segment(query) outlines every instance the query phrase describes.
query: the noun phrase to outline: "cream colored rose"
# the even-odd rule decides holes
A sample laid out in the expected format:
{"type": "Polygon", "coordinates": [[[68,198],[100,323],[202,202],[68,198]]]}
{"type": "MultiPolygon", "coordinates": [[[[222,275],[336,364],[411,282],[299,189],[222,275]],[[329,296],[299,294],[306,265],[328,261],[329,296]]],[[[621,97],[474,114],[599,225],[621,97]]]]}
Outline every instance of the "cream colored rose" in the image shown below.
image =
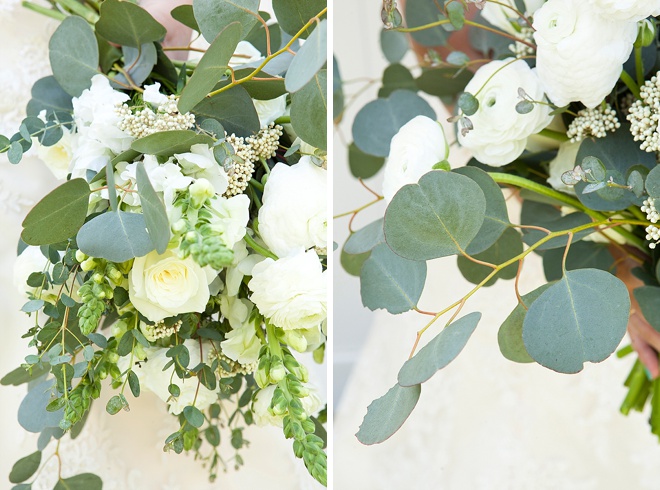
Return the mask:
{"type": "Polygon", "coordinates": [[[143,257],[136,258],[132,269],[129,274],[129,296],[132,303],[138,311],[151,321],[158,321],[181,313],[194,312],[203,312],[210,297],[209,285],[214,278],[212,274],[208,273],[190,257],[182,260],[174,250],[168,250],[161,256],[154,251],[143,257]]]}

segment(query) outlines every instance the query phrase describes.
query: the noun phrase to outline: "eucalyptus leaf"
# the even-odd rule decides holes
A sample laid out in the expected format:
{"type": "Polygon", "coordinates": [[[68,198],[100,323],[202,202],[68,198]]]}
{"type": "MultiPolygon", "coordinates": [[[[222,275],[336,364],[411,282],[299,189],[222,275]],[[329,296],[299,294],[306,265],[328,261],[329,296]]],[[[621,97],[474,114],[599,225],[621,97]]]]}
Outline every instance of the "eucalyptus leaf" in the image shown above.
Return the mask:
{"type": "Polygon", "coordinates": [[[183,413],[186,420],[194,427],[198,428],[202,426],[205,420],[204,416],[199,409],[193,406],[188,406],[184,408],[183,413]]]}
{"type": "MultiPolygon", "coordinates": [[[[563,216],[560,210],[551,205],[526,200],[523,203],[521,217],[521,224],[526,225],[532,225],[545,228],[552,232],[558,231],[567,230],[592,222],[591,218],[584,213],[576,212],[563,216]]],[[[527,245],[531,245],[548,235],[541,230],[529,229],[523,229],[523,239],[527,245]]],[[[546,250],[561,247],[565,247],[568,241],[568,235],[554,238],[539,246],[536,250],[546,250]]],[[[573,243],[594,232],[594,228],[589,228],[573,235],[572,243],[573,243]]]]}
{"type": "Polygon", "coordinates": [[[633,292],[635,298],[638,302],[645,319],[656,331],[660,332],[660,287],[652,286],[644,286],[635,289],[633,292]]]}
{"type": "Polygon", "coordinates": [[[21,483],[33,476],[39,468],[42,457],[41,451],[37,451],[17,461],[13,466],[9,476],[9,481],[12,483],[21,483]]]}
{"type": "Polygon", "coordinates": [[[32,87],[31,92],[31,99],[28,103],[26,110],[27,116],[37,116],[42,110],[46,110],[46,115],[48,116],[56,112],[71,112],[73,109],[71,95],[64,91],[53,75],[37,80],[32,87]]]}
{"type": "Polygon", "coordinates": [[[423,115],[435,120],[436,114],[426,101],[411,91],[405,90],[397,90],[386,99],[378,99],[367,104],[358,112],[353,123],[352,131],[355,144],[359,149],[368,154],[383,157],[388,157],[391,139],[398,132],[400,128],[416,116],[423,115]]]}
{"type": "Polygon", "coordinates": [[[217,83],[226,75],[229,68],[229,62],[241,37],[241,25],[236,22],[227,25],[215,38],[199,62],[192,76],[181,93],[178,104],[179,112],[184,113],[189,112],[209,94],[217,83]]]}
{"type": "Polygon", "coordinates": [[[94,32],[88,23],[80,17],[71,16],[64,19],[53,34],[49,42],[49,58],[54,77],[63,90],[72,96],[80,96],[83,90],[89,88],[93,76],[98,74],[99,56],[98,45],[94,32]]]}
{"type": "Polygon", "coordinates": [[[258,16],[259,0],[194,0],[193,5],[194,15],[199,25],[202,34],[207,41],[211,42],[222,31],[229,25],[233,23],[238,23],[240,27],[239,36],[241,41],[258,21],[258,16]]]}
{"type": "Polygon", "coordinates": [[[357,178],[367,179],[373,177],[383,166],[385,162],[385,158],[367,154],[358,148],[355,143],[351,143],[348,148],[348,155],[349,167],[352,175],[357,178]]]}
{"type": "MultiPolygon", "coordinates": [[[[405,4],[405,11],[404,16],[406,20],[407,27],[411,28],[415,27],[419,27],[435,21],[446,19],[441,13],[435,0],[407,0],[405,4]]],[[[425,46],[441,46],[445,45],[450,34],[443,26],[439,26],[410,33],[413,38],[417,42],[425,46]]]]}
{"type": "Polygon", "coordinates": [[[38,433],[49,427],[58,427],[63,415],[63,409],[53,412],[48,412],[45,407],[50,403],[55,381],[53,378],[38,384],[31,388],[19,406],[18,415],[18,422],[27,432],[38,433]]]}
{"type": "Polygon", "coordinates": [[[356,231],[350,235],[344,246],[345,252],[353,255],[360,254],[371,251],[377,246],[385,242],[383,227],[383,217],[375,221],[356,231]]]}
{"type": "Polygon", "coordinates": [[[378,93],[378,98],[387,98],[392,93],[397,90],[409,90],[416,93],[418,89],[413,76],[407,68],[399,64],[392,64],[385,69],[383,76],[383,84],[378,93]]]}
{"type": "Polygon", "coordinates": [[[406,34],[395,30],[382,29],[380,33],[380,43],[381,49],[386,59],[391,63],[399,63],[403,58],[407,52],[410,46],[406,34]]]}
{"type": "Polygon", "coordinates": [[[340,121],[344,111],[345,99],[343,88],[343,84],[339,67],[336,57],[333,56],[333,119],[336,123],[340,121]]]}
{"type": "Polygon", "coordinates": [[[90,192],[89,184],[83,179],[74,179],[61,185],[44,197],[28,214],[22,224],[24,229],[21,238],[30,245],[42,245],[62,242],[75,235],[84,223],[86,217],[90,192]]]}
{"type": "Polygon", "coordinates": [[[235,134],[242,137],[249,136],[258,132],[260,128],[259,118],[253,102],[247,90],[241,86],[235,86],[228,90],[210,98],[205,98],[192,110],[198,117],[205,118],[213,118],[222,124],[228,134],[235,134]]]}
{"type": "Polygon", "coordinates": [[[103,484],[101,478],[96,475],[89,473],[85,473],[70,478],[60,479],[53,490],[102,490],[103,484]]]}
{"type": "MultiPolygon", "coordinates": [[[[492,246],[483,252],[473,256],[474,259],[496,265],[500,265],[524,252],[522,238],[519,232],[512,228],[508,228],[492,246]]],[[[459,255],[457,261],[459,269],[465,279],[474,284],[479,284],[494,271],[490,267],[477,263],[459,255]]],[[[483,286],[486,287],[493,285],[499,279],[513,279],[517,274],[519,263],[515,262],[500,271],[483,286]]]]}
{"type": "Polygon", "coordinates": [[[481,318],[481,313],[475,312],[465,316],[445,327],[438,335],[422,348],[410,359],[405,362],[398,374],[398,385],[411,387],[427,381],[438,371],[444,368],[458,356],[465,346],[481,318]]]}
{"type": "Polygon", "coordinates": [[[307,143],[315,147],[323,150],[327,150],[327,115],[328,111],[327,92],[327,72],[324,68],[314,75],[307,85],[297,92],[292,94],[291,111],[291,125],[298,136],[307,143]]]}
{"type": "Polygon", "coordinates": [[[32,366],[30,370],[20,367],[12,371],[0,379],[0,385],[7,386],[11,385],[14,386],[18,386],[25,383],[32,382],[48,373],[50,370],[49,366],[40,364],[32,366]]]}
{"type": "Polygon", "coordinates": [[[380,309],[385,309],[392,314],[398,314],[415,308],[423,290],[426,278],[426,262],[409,260],[399,256],[390,250],[387,244],[382,243],[373,249],[370,256],[363,264],[360,273],[361,295],[363,304],[371,310],[380,309]]]}
{"type": "Polygon", "coordinates": [[[416,82],[419,89],[428,94],[440,97],[447,97],[457,95],[463,91],[473,76],[472,72],[464,69],[452,68],[430,68],[422,71],[421,75],[417,78],[416,82]]]}
{"type": "Polygon", "coordinates": [[[625,334],[630,310],[630,299],[625,285],[614,276],[604,271],[593,269],[580,269],[575,271],[567,271],[562,279],[543,292],[530,306],[523,324],[523,339],[526,350],[535,361],[544,366],[562,373],[575,373],[582,370],[584,362],[601,362],[612,354],[625,334]]]}
{"type": "Polygon", "coordinates": [[[285,79],[285,84],[287,91],[294,93],[301,89],[310,82],[315,75],[321,70],[326,63],[327,59],[327,20],[323,20],[313,32],[302,46],[293,60],[287,71],[285,79]]]}
{"type": "Polygon", "coordinates": [[[360,276],[361,269],[363,264],[370,257],[371,251],[356,255],[349,254],[342,250],[340,256],[340,261],[341,265],[348,274],[358,277],[360,276]]]}
{"type": "Polygon", "coordinates": [[[108,41],[124,46],[138,48],[144,44],[162,40],[167,33],[165,27],[155,20],[151,14],[144,9],[133,3],[119,0],[104,0],[100,9],[100,17],[95,26],[97,33],[108,41]]]}
{"type": "MultiPolygon", "coordinates": [[[[292,36],[298,33],[308,22],[311,19],[321,12],[325,8],[327,4],[326,0],[273,0],[272,4],[274,12],[283,31],[292,36]]],[[[306,38],[313,32],[314,24],[307,28],[301,37],[306,38]]]]}
{"type": "Polygon", "coordinates": [[[147,154],[165,157],[169,157],[177,153],[189,152],[191,147],[196,144],[204,144],[212,146],[214,142],[213,139],[206,135],[187,130],[174,130],[157,132],[134,141],[131,146],[132,150],[143,154],[147,154]]]}
{"type": "Polygon", "coordinates": [[[77,244],[82,252],[92,257],[101,258],[118,263],[126,261],[136,257],[141,257],[152,251],[154,247],[146,228],[145,217],[141,214],[120,211],[118,212],[107,212],[96,217],[85,224],[80,230],[77,237],[77,244]]]}
{"type": "Polygon", "coordinates": [[[400,189],[390,203],[386,211],[384,228],[386,241],[392,250],[403,257],[415,260],[425,260],[457,254],[464,250],[478,233],[483,223],[486,209],[486,199],[478,184],[466,176],[439,170],[435,170],[423,175],[418,184],[408,184],[400,189]]]}
{"type": "MultiPolygon", "coordinates": [[[[136,48],[129,46],[123,46],[122,49],[124,60],[124,69],[126,69],[133,83],[139,86],[148,78],[157,62],[157,50],[154,43],[144,43],[140,48],[136,48]]],[[[117,88],[126,87],[130,83],[123,74],[119,73],[114,79],[113,85],[117,88]]]]}
{"type": "Polygon", "coordinates": [[[201,32],[201,30],[194,15],[193,6],[184,4],[176,7],[171,11],[171,16],[176,20],[186,26],[197,32],[201,32]]]}
{"type": "Polygon", "coordinates": [[[138,162],[136,172],[138,191],[146,225],[151,240],[159,254],[164,253],[167,248],[170,238],[170,227],[165,206],[155,191],[149,179],[143,163],[138,162]]]}
{"type": "Polygon", "coordinates": [[[655,166],[649,173],[646,178],[645,183],[645,187],[649,197],[654,198],[660,198],[660,166],[655,166]]]}
{"type": "MultiPolygon", "coordinates": [[[[566,258],[566,270],[574,270],[584,268],[592,268],[615,273],[616,269],[614,259],[606,244],[583,240],[571,245],[566,258]]],[[[543,253],[543,264],[545,276],[548,281],[554,281],[560,279],[562,275],[562,264],[565,250],[562,248],[557,248],[548,250],[543,253]]]]}
{"type": "Polygon", "coordinates": [[[361,443],[367,445],[382,443],[399,430],[415,407],[421,393],[421,384],[405,388],[396,383],[384,396],[375,400],[369,405],[367,412],[356,436],[361,443]]]}

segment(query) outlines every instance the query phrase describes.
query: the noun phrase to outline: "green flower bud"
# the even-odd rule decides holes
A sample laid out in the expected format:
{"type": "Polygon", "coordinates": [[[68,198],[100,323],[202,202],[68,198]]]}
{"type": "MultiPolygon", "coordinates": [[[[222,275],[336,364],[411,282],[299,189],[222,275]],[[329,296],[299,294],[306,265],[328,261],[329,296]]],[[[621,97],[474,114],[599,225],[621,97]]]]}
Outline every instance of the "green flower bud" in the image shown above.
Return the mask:
{"type": "Polygon", "coordinates": [[[172,231],[176,234],[182,234],[186,232],[188,228],[187,222],[183,219],[181,219],[172,225],[172,231]]]}
{"type": "Polygon", "coordinates": [[[115,364],[119,361],[120,357],[117,353],[111,352],[107,352],[106,358],[108,362],[115,364]]]}
{"type": "Polygon", "coordinates": [[[288,330],[284,332],[282,339],[283,342],[299,352],[305,352],[308,345],[307,340],[302,333],[297,330],[288,330]]]}
{"type": "Polygon", "coordinates": [[[648,19],[644,19],[638,23],[638,35],[634,45],[636,47],[646,47],[650,45],[654,42],[656,34],[656,29],[654,20],[648,19]]]}
{"type": "Polygon", "coordinates": [[[78,263],[81,263],[85,261],[88,257],[86,254],[79,250],[76,250],[75,254],[75,258],[78,263]]]}
{"type": "Polygon", "coordinates": [[[90,271],[96,268],[96,260],[93,258],[89,258],[81,262],[81,269],[84,271],[90,271]]]}
{"type": "Polygon", "coordinates": [[[269,376],[273,384],[277,383],[285,378],[286,374],[286,369],[285,371],[284,365],[281,359],[277,357],[274,357],[271,363],[270,371],[269,376]]]}

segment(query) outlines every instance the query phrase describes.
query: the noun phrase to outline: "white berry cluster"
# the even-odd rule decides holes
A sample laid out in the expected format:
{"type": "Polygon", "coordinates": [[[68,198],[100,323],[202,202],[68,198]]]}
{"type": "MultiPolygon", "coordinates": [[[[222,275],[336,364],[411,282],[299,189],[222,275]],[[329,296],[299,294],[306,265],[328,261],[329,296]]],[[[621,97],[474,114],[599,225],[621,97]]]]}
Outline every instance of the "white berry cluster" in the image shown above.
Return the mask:
{"type": "Polygon", "coordinates": [[[656,74],[641,87],[640,92],[640,100],[635,101],[631,107],[627,118],[631,123],[631,133],[636,141],[641,141],[640,148],[648,152],[656,152],[660,150],[660,132],[658,126],[660,119],[660,77],[656,74]]]}
{"type": "MultiPolygon", "coordinates": [[[[535,50],[528,45],[520,42],[516,42],[508,46],[509,50],[517,57],[521,57],[533,55],[535,54],[535,50]]],[[[534,29],[528,26],[523,26],[521,30],[517,35],[518,38],[528,42],[534,45],[534,29]]]]}
{"type": "Polygon", "coordinates": [[[222,353],[218,352],[215,350],[210,351],[208,356],[211,363],[216,359],[225,363],[230,367],[229,371],[225,370],[220,362],[218,365],[218,374],[220,378],[234,377],[238,374],[247,375],[254,373],[258,366],[258,362],[255,362],[247,364],[242,364],[229,358],[222,353]]]}
{"type": "Polygon", "coordinates": [[[274,157],[279,146],[279,140],[283,133],[283,129],[282,126],[271,123],[268,127],[261,130],[257,135],[248,137],[245,142],[251,146],[258,158],[268,159],[269,158],[274,157]]]}
{"type": "Polygon", "coordinates": [[[608,104],[603,104],[593,109],[586,108],[578,112],[577,116],[571,123],[567,131],[567,135],[572,143],[578,142],[589,136],[597,138],[604,138],[608,131],[613,132],[622,126],[617,118],[616,111],[608,104]]]}
{"type": "Polygon", "coordinates": [[[160,339],[167,338],[176,333],[182,324],[183,322],[179,321],[170,326],[168,326],[162,321],[157,322],[153,325],[143,324],[143,332],[148,339],[153,339],[153,341],[160,339]]]}
{"type": "Polygon", "coordinates": [[[646,213],[647,220],[655,224],[646,227],[646,239],[653,242],[649,244],[649,248],[655,249],[660,239],[660,228],[654,225],[660,220],[660,214],[656,208],[654,198],[649,197],[648,199],[644,200],[641,209],[641,211],[646,213]]]}
{"type": "Polygon", "coordinates": [[[116,112],[120,116],[121,120],[118,126],[122,130],[130,134],[136,138],[140,138],[157,132],[175,130],[187,130],[194,126],[195,122],[195,118],[192,113],[180,114],[177,105],[177,97],[174,95],[169,95],[167,101],[159,106],[156,112],[147,107],[140,109],[133,113],[131,109],[126,103],[116,107],[116,112]]]}

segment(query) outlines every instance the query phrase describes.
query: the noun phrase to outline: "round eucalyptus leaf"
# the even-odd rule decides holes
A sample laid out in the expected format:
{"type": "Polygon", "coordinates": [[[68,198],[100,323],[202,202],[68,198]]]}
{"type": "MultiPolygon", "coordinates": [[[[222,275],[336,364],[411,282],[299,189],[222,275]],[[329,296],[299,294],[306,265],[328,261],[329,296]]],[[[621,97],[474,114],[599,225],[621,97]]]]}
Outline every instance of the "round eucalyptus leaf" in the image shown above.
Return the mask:
{"type": "Polygon", "coordinates": [[[150,238],[159,254],[164,253],[169,243],[170,237],[170,226],[166,210],[162,201],[155,191],[150,181],[147,173],[142,162],[137,163],[136,175],[138,191],[146,225],[150,238]]]}
{"type": "MultiPolygon", "coordinates": [[[[543,203],[526,200],[523,203],[521,215],[521,224],[526,225],[532,225],[545,228],[552,232],[557,231],[568,230],[586,224],[591,223],[592,219],[584,213],[576,212],[563,216],[560,210],[554,206],[543,203]]],[[[523,239],[526,244],[532,245],[548,235],[543,231],[532,229],[523,229],[523,239]]],[[[542,244],[536,250],[546,250],[554,248],[565,247],[568,241],[568,235],[554,238],[542,244]]],[[[572,244],[588,235],[594,232],[594,228],[589,228],[573,235],[572,244]]]]}
{"type": "Polygon", "coordinates": [[[51,427],[58,427],[63,417],[63,409],[53,412],[46,411],[46,406],[50,403],[54,385],[55,385],[55,379],[49,379],[38,384],[32,387],[19,406],[18,415],[18,422],[27,432],[40,433],[45,429],[51,427]]]}
{"type": "Polygon", "coordinates": [[[353,276],[359,277],[363,263],[369,258],[371,251],[360,254],[355,255],[346,253],[345,250],[342,250],[340,256],[340,262],[343,269],[349,274],[353,276]]]}
{"type": "Polygon", "coordinates": [[[198,134],[193,131],[185,130],[175,130],[173,131],[163,131],[152,134],[136,140],[131,145],[131,150],[141,153],[165,157],[169,157],[177,153],[182,153],[190,151],[191,146],[198,144],[205,144],[212,146],[214,142],[208,135],[198,134]]]}
{"type": "Polygon", "coordinates": [[[216,120],[221,123],[229,135],[233,133],[240,137],[249,136],[258,132],[260,128],[259,117],[251,97],[246,88],[239,86],[235,86],[228,90],[210,98],[204,98],[199,104],[194,107],[193,111],[199,118],[211,118],[216,120]]]}
{"type": "Polygon", "coordinates": [[[630,310],[630,300],[626,286],[612,274],[597,269],[581,269],[574,271],[567,271],[562,279],[543,292],[530,306],[523,324],[523,339],[526,350],[535,361],[544,366],[562,373],[575,373],[582,370],[584,362],[601,362],[612,354],[625,334],[630,310]]]}
{"type": "Polygon", "coordinates": [[[70,16],[61,23],[51,37],[49,44],[49,58],[54,77],[63,90],[72,96],[80,96],[83,90],[89,88],[93,76],[98,74],[99,56],[98,45],[94,32],[88,23],[80,17],[70,16]]]}
{"type": "Polygon", "coordinates": [[[660,287],[652,286],[645,286],[634,289],[633,293],[635,298],[639,304],[643,315],[648,322],[656,331],[660,332],[660,287]]]}
{"type": "Polygon", "coordinates": [[[46,110],[46,116],[50,115],[56,112],[71,112],[73,109],[71,95],[64,91],[57,81],[52,75],[39,80],[32,86],[31,93],[31,99],[28,103],[26,110],[27,116],[37,116],[42,110],[46,110]]]}
{"type": "Polygon", "coordinates": [[[378,98],[386,98],[397,90],[408,90],[416,93],[418,89],[413,76],[409,70],[401,64],[395,63],[386,68],[383,75],[383,84],[378,93],[378,98]]]}
{"type": "Polygon", "coordinates": [[[88,473],[84,473],[70,478],[60,479],[53,490],[102,490],[103,484],[101,478],[96,475],[88,473]]]}
{"type": "Polygon", "coordinates": [[[457,68],[432,68],[423,70],[416,82],[419,89],[428,94],[440,97],[446,97],[453,96],[463,91],[471,79],[473,75],[469,70],[457,68]]]}
{"type": "MultiPolygon", "coordinates": [[[[145,43],[139,49],[125,45],[122,49],[124,60],[124,66],[128,73],[131,79],[135,84],[140,85],[148,78],[157,62],[157,51],[154,43],[145,43]]],[[[117,88],[122,88],[122,83],[124,87],[129,84],[126,77],[120,73],[114,78],[115,82],[111,84],[117,88]]]]}
{"type": "MultiPolygon", "coordinates": [[[[584,240],[572,244],[566,258],[566,270],[573,270],[587,268],[598,269],[609,272],[614,274],[616,270],[614,259],[608,249],[608,245],[584,240]]],[[[562,276],[562,264],[565,249],[561,248],[554,248],[556,249],[546,250],[543,255],[543,264],[546,280],[551,281],[559,280],[562,276]]]]}
{"type": "MultiPolygon", "coordinates": [[[[523,252],[523,245],[522,238],[519,232],[512,228],[508,228],[492,246],[483,252],[475,255],[472,257],[478,260],[496,265],[502,264],[523,252]]],[[[480,284],[489,275],[493,272],[492,268],[472,261],[459,254],[457,261],[459,270],[465,279],[474,284],[480,284]]],[[[515,262],[499,272],[483,286],[486,287],[493,285],[499,279],[503,279],[507,280],[516,277],[518,269],[518,262],[515,262]]]]}
{"type": "Polygon", "coordinates": [[[205,39],[210,42],[216,38],[219,33],[229,25],[235,22],[239,23],[241,27],[239,31],[240,41],[246,36],[258,21],[258,12],[260,0],[193,0],[193,4],[194,16],[198,24],[205,39]]]}
{"type": "Polygon", "coordinates": [[[649,173],[646,178],[645,185],[646,190],[650,198],[660,198],[660,166],[655,166],[649,173]]]}
{"type": "Polygon", "coordinates": [[[197,32],[201,32],[201,30],[194,15],[193,6],[184,4],[176,7],[171,11],[171,16],[176,20],[186,26],[197,32]]]}
{"type": "Polygon", "coordinates": [[[410,46],[406,34],[395,30],[382,29],[380,35],[380,44],[383,54],[390,63],[397,63],[401,61],[407,52],[410,46]]]}
{"type": "Polygon", "coordinates": [[[383,218],[380,218],[351,234],[344,246],[346,253],[355,255],[364,253],[370,251],[380,244],[385,242],[383,227],[383,218]]]}
{"type": "Polygon", "coordinates": [[[9,481],[12,483],[21,483],[33,476],[39,468],[42,457],[41,451],[37,451],[17,461],[13,466],[9,476],[9,481]]]}
{"type": "Polygon", "coordinates": [[[167,33],[166,29],[158,22],[144,9],[133,3],[119,0],[106,0],[101,4],[99,20],[95,24],[96,32],[108,41],[124,46],[138,48],[144,44],[163,40],[167,33]]]}
{"type": "Polygon", "coordinates": [[[373,177],[383,166],[385,162],[384,158],[371,155],[365,153],[361,150],[353,143],[350,143],[348,150],[348,155],[349,167],[352,175],[357,178],[367,179],[373,177]]]}
{"type": "MultiPolygon", "coordinates": [[[[405,17],[407,27],[417,27],[425,25],[431,22],[445,18],[440,11],[435,0],[407,0],[405,6],[405,17]]],[[[411,35],[415,41],[425,46],[441,46],[445,45],[450,34],[443,26],[438,26],[432,28],[414,32],[411,35]]]]}
{"type": "Polygon", "coordinates": [[[292,95],[291,110],[291,124],[296,134],[305,142],[315,147],[323,150],[327,150],[327,71],[324,69],[318,72],[302,89],[292,95]]]}
{"type": "Polygon", "coordinates": [[[422,115],[435,119],[435,113],[428,103],[416,94],[407,90],[397,90],[385,99],[378,99],[367,104],[359,111],[355,118],[352,129],[353,136],[356,146],[366,153],[374,156],[387,157],[389,153],[391,139],[398,132],[400,128],[416,116],[422,115]]]}
{"type": "Polygon", "coordinates": [[[194,427],[198,428],[202,426],[204,422],[205,418],[201,411],[197,408],[193,406],[188,406],[184,408],[183,413],[186,420],[194,427]]]}
{"type": "Polygon", "coordinates": [[[366,414],[356,436],[361,443],[367,445],[382,443],[398,431],[415,407],[421,393],[421,385],[406,387],[396,384],[383,396],[373,401],[369,406],[366,414]]]}
{"type": "Polygon", "coordinates": [[[333,56],[333,119],[338,123],[343,114],[345,101],[341,76],[338,63],[336,57],[333,56]]]}
{"type": "MultiPolygon", "coordinates": [[[[292,36],[299,32],[307,23],[311,19],[318,14],[325,8],[327,4],[326,0],[273,0],[272,4],[274,12],[283,31],[292,36]]],[[[313,32],[314,23],[303,34],[301,37],[306,38],[313,32]]]]}
{"type": "Polygon", "coordinates": [[[458,356],[465,346],[481,318],[481,313],[473,312],[463,317],[444,328],[438,335],[422,348],[410,359],[405,362],[398,374],[398,383],[402,386],[415,386],[428,380],[438,371],[444,368],[458,356]]]}
{"type": "Polygon", "coordinates": [[[501,353],[506,358],[514,362],[523,363],[530,363],[535,361],[528,354],[523,341],[523,323],[529,306],[552,284],[548,283],[543,285],[527,294],[522,296],[524,306],[519,303],[505,320],[498,331],[498,342],[501,353]]]}
{"type": "Polygon", "coordinates": [[[414,260],[425,260],[458,254],[467,247],[477,234],[483,224],[486,208],[486,199],[478,184],[466,176],[437,170],[424,174],[417,184],[409,184],[400,189],[389,204],[386,212],[384,229],[386,241],[392,250],[403,257],[414,260]]]}
{"type": "Polygon", "coordinates": [[[457,103],[459,107],[463,112],[466,116],[470,116],[474,114],[478,111],[479,107],[479,102],[477,98],[472,94],[468,92],[463,92],[459,97],[457,103]]]}
{"type": "Polygon", "coordinates": [[[291,63],[285,77],[285,85],[288,92],[294,93],[300,90],[309,83],[312,79],[323,67],[326,63],[327,59],[327,20],[323,20],[304,43],[291,63]]]}
{"type": "Polygon", "coordinates": [[[415,308],[423,290],[426,278],[427,267],[425,262],[405,259],[392,252],[386,244],[382,243],[373,249],[370,256],[363,264],[360,273],[361,294],[363,305],[372,310],[385,309],[392,314],[399,314],[415,308]]]}

